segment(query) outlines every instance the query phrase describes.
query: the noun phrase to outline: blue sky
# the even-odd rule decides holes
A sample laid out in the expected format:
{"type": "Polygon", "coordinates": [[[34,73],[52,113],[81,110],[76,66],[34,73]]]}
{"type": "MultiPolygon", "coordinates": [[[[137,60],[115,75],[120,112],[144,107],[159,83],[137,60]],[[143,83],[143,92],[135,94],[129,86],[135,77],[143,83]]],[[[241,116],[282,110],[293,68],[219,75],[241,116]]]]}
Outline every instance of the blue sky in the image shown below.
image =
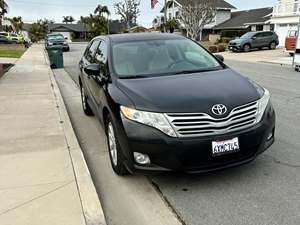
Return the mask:
{"type": "MultiPolygon", "coordinates": [[[[10,7],[8,16],[22,16],[25,22],[33,22],[40,18],[44,18],[53,19],[57,22],[61,22],[63,16],[73,15],[77,19],[82,15],[89,15],[94,9],[97,4],[108,5],[112,14],[112,18],[118,18],[118,16],[114,15],[114,9],[113,4],[122,0],[65,0],[7,0],[6,1],[10,7]]],[[[163,7],[158,3],[155,10],[151,10],[150,5],[150,0],[141,0],[141,14],[138,19],[138,22],[143,25],[149,27],[154,17],[159,14],[159,10],[163,7]]],[[[270,6],[272,7],[277,0],[253,0],[249,1],[245,0],[226,0],[235,6],[239,9],[246,9],[270,6]]],[[[158,0],[162,4],[164,0],[158,0]]]]}

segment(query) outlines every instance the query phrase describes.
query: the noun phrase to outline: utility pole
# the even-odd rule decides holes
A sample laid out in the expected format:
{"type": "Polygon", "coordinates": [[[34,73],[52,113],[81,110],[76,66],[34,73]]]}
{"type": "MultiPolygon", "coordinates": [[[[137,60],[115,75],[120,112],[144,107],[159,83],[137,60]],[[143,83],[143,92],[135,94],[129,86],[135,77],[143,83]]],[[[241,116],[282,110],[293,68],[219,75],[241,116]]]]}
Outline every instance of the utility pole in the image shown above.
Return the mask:
{"type": "Polygon", "coordinates": [[[164,5],[164,32],[166,33],[167,32],[166,28],[167,16],[167,0],[165,0],[164,5]]]}

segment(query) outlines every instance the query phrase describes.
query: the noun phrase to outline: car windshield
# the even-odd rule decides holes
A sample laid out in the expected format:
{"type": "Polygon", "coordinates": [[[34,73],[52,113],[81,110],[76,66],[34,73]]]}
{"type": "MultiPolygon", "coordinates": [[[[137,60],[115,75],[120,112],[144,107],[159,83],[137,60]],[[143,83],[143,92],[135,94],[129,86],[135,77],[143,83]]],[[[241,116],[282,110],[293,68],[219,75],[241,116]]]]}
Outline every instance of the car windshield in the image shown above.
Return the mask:
{"type": "Polygon", "coordinates": [[[249,32],[240,37],[242,39],[247,39],[252,38],[255,33],[253,32],[249,32]]]}
{"type": "Polygon", "coordinates": [[[52,36],[48,36],[48,40],[51,41],[57,41],[64,40],[64,37],[61,35],[50,35],[52,36]]]}
{"type": "Polygon", "coordinates": [[[223,68],[217,60],[196,43],[188,39],[170,39],[166,40],[156,40],[136,41],[124,42],[113,44],[112,51],[113,57],[113,66],[115,71],[120,78],[148,77],[153,76],[173,75],[178,74],[184,74],[222,69],[223,68]]]}

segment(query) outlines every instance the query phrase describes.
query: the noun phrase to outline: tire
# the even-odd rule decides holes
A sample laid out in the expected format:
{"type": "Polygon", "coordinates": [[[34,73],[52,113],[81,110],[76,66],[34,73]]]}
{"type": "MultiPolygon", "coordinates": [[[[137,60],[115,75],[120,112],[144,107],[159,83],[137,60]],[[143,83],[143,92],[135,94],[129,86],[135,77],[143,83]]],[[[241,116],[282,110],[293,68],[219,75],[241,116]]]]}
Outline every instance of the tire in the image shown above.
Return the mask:
{"type": "Polygon", "coordinates": [[[269,46],[270,51],[271,50],[275,50],[276,48],[276,42],[271,42],[269,46]]]}
{"type": "Polygon", "coordinates": [[[114,126],[110,116],[108,115],[107,120],[106,118],[105,128],[107,139],[107,144],[112,168],[115,173],[120,176],[124,176],[129,174],[129,172],[125,166],[124,163],[124,156],[122,152],[121,147],[119,143],[118,138],[115,131],[115,126],[114,126]]]}
{"type": "Polygon", "coordinates": [[[248,44],[245,44],[243,47],[243,51],[246,52],[250,52],[251,48],[252,47],[248,44]]]}
{"type": "Polygon", "coordinates": [[[81,87],[81,99],[83,111],[84,111],[85,115],[89,116],[93,116],[94,115],[90,106],[88,102],[87,101],[87,97],[85,93],[85,89],[84,89],[83,85],[79,86],[81,87]]]}

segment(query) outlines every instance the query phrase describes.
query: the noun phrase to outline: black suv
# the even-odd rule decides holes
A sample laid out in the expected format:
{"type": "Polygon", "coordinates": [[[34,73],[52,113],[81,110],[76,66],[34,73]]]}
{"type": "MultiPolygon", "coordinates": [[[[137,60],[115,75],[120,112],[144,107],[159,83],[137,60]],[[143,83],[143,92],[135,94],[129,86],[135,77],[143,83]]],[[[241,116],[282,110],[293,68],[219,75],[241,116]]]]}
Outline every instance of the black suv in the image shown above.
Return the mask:
{"type": "Polygon", "coordinates": [[[252,49],[261,49],[266,47],[272,50],[276,48],[279,43],[278,37],[276,33],[271,31],[262,31],[258,32],[249,32],[245,34],[238,39],[229,42],[229,47],[228,45],[229,50],[236,51],[241,51],[248,52],[252,49]]]}
{"type": "Polygon", "coordinates": [[[189,172],[205,172],[239,165],[250,162],[272,145],[274,141],[275,123],[275,113],[271,104],[269,92],[261,86],[233,71],[224,64],[222,57],[212,55],[197,43],[180,36],[168,34],[152,34],[126,34],[97,37],[90,42],[79,64],[81,72],[79,79],[81,91],[83,109],[86,115],[96,115],[105,128],[110,158],[113,170],[119,175],[123,175],[129,172],[151,172],[177,170],[189,172]]]}

